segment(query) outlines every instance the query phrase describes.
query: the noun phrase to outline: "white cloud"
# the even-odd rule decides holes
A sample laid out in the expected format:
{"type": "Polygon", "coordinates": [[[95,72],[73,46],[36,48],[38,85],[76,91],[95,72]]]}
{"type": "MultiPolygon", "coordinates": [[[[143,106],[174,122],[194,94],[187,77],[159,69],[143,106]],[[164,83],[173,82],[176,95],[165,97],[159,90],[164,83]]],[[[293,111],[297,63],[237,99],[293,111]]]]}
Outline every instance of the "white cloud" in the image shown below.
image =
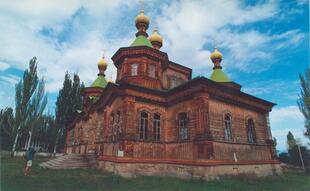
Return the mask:
{"type": "Polygon", "coordinates": [[[270,117],[273,123],[284,121],[287,120],[297,120],[301,121],[303,120],[303,116],[301,112],[300,112],[298,107],[296,106],[289,106],[287,107],[281,108],[277,108],[272,111],[270,117]]]}
{"type": "Polygon", "coordinates": [[[273,79],[271,80],[257,79],[254,81],[250,81],[246,83],[242,84],[244,85],[243,91],[249,94],[257,96],[265,96],[274,97],[281,96],[283,101],[285,99],[293,100],[297,100],[299,92],[299,85],[300,85],[298,80],[291,81],[287,80],[273,79]]]}
{"type": "Polygon", "coordinates": [[[204,47],[211,46],[215,40],[221,51],[224,52],[224,59],[222,65],[226,68],[236,68],[245,72],[259,72],[267,69],[271,65],[274,58],[274,51],[300,43],[304,36],[299,30],[293,30],[273,35],[274,34],[264,33],[258,30],[251,29],[242,31],[241,27],[258,22],[274,19],[280,13],[280,8],[277,1],[268,1],[251,6],[245,6],[241,1],[231,0],[233,1],[220,0],[216,1],[208,0],[202,0],[198,1],[175,1],[168,5],[162,7],[162,14],[158,16],[159,28],[164,37],[164,45],[163,50],[169,52],[170,57],[180,63],[189,66],[194,67],[194,71],[208,71],[213,65],[209,59],[210,51],[204,47]],[[261,63],[267,63],[262,66],[254,63],[259,61],[261,63]]]}
{"type": "MultiPolygon", "coordinates": [[[[2,44],[0,48],[0,60],[7,60],[14,67],[22,70],[28,67],[28,63],[32,56],[36,56],[38,60],[39,75],[43,75],[46,81],[46,89],[50,92],[56,92],[61,87],[66,70],[72,73],[78,72],[82,81],[87,85],[96,78],[97,71],[96,64],[104,51],[108,60],[120,46],[125,46],[129,44],[129,34],[124,34],[124,36],[118,39],[103,35],[111,28],[107,28],[115,21],[114,28],[121,15],[117,16],[119,8],[122,4],[126,8],[134,6],[137,3],[131,3],[119,0],[115,1],[94,1],[90,2],[82,1],[70,1],[66,7],[63,1],[48,1],[43,3],[42,1],[31,0],[29,1],[7,1],[0,5],[0,27],[3,33],[0,37],[2,44]],[[42,34],[42,29],[48,29],[51,35],[42,34]],[[85,10],[84,15],[78,15],[82,7],[85,10]],[[64,37],[65,41],[58,41],[64,37]]],[[[115,78],[115,68],[110,60],[110,65],[106,74],[109,77],[112,73],[115,78]]],[[[1,63],[1,68],[7,66],[1,63]]],[[[7,76],[2,79],[9,80],[7,76]]],[[[133,33],[131,40],[134,38],[133,33]]]]}
{"type": "Polygon", "coordinates": [[[0,61],[0,71],[3,71],[9,68],[10,66],[8,63],[0,61]]]}
{"type": "Polygon", "coordinates": [[[277,138],[278,146],[276,147],[280,150],[284,151],[287,149],[286,146],[286,136],[289,130],[292,132],[296,139],[300,139],[302,142],[302,144],[306,145],[308,141],[307,140],[303,135],[305,130],[304,124],[304,120],[303,116],[299,110],[300,109],[296,106],[288,106],[286,107],[276,108],[271,112],[270,117],[270,122],[272,131],[272,135],[277,138]]]}
{"type": "MultiPolygon", "coordinates": [[[[88,84],[96,77],[97,72],[96,63],[103,51],[112,65],[111,57],[119,47],[128,46],[133,39],[135,30],[133,23],[134,17],[138,12],[138,1],[99,1],[70,0],[65,2],[60,0],[49,1],[31,0],[13,0],[0,3],[0,27],[2,31],[0,38],[1,45],[0,50],[0,60],[5,60],[14,68],[23,69],[27,67],[29,59],[33,56],[37,56],[39,63],[39,74],[44,76],[46,80],[46,87],[49,92],[56,92],[61,86],[65,71],[78,72],[82,80],[88,84]]],[[[164,38],[164,45],[162,50],[168,52],[170,59],[177,62],[194,68],[195,74],[207,75],[213,65],[209,59],[210,51],[205,47],[211,45],[215,39],[224,53],[223,67],[244,69],[251,68],[256,71],[255,64],[248,64],[256,60],[272,59],[270,52],[266,47],[275,43],[274,49],[278,49],[299,43],[303,37],[300,31],[295,30],[273,35],[267,34],[254,30],[239,32],[231,27],[239,27],[273,18],[279,13],[278,2],[272,0],[250,6],[244,5],[241,1],[233,0],[229,1],[225,0],[198,0],[196,1],[174,1],[161,5],[159,14],[154,7],[148,7],[151,18],[151,29],[155,19],[158,20],[160,31],[164,38]]],[[[110,65],[106,73],[108,78],[112,73],[115,78],[115,68],[110,65]]],[[[158,6],[158,3],[148,2],[152,6],[158,6]]]]}
{"type": "Polygon", "coordinates": [[[18,83],[20,79],[20,77],[13,75],[10,74],[5,76],[0,76],[0,80],[1,79],[6,82],[12,85],[14,85],[18,83]]]}

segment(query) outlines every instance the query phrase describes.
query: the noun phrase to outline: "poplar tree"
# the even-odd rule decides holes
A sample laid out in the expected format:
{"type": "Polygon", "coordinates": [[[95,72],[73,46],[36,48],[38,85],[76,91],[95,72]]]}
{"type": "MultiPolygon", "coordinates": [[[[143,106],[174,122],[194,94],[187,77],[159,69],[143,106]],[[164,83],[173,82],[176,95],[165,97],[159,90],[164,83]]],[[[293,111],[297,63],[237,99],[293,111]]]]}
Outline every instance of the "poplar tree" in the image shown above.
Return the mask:
{"type": "Polygon", "coordinates": [[[30,109],[29,104],[32,96],[36,89],[38,83],[37,68],[37,61],[36,57],[35,57],[30,60],[29,64],[29,68],[24,71],[23,79],[19,81],[15,88],[16,93],[15,96],[15,124],[14,137],[15,137],[12,148],[12,155],[13,157],[16,150],[17,144],[22,132],[26,127],[27,123],[28,120],[29,122],[29,115],[30,109]]]}
{"type": "Polygon", "coordinates": [[[307,68],[304,74],[305,75],[299,74],[301,88],[298,100],[297,101],[300,111],[301,111],[305,118],[305,136],[309,138],[310,140],[310,68],[307,68]]]}
{"type": "Polygon", "coordinates": [[[296,140],[291,132],[289,131],[287,135],[287,140],[288,150],[292,149],[297,143],[296,144],[296,140]]]}
{"type": "Polygon", "coordinates": [[[66,73],[62,88],[59,92],[56,103],[55,116],[56,114],[55,124],[56,132],[57,130],[54,149],[54,153],[56,153],[56,149],[58,145],[59,146],[63,149],[65,142],[65,138],[66,126],[70,124],[73,121],[76,114],[78,110],[82,110],[83,101],[82,99],[81,92],[84,86],[83,83],[81,85],[79,77],[76,73],[75,75],[74,73],[73,80],[71,80],[71,76],[67,73],[66,73]]]}
{"type": "Polygon", "coordinates": [[[12,144],[13,138],[14,140],[15,130],[15,121],[13,111],[13,109],[9,107],[0,110],[0,130],[1,128],[0,137],[0,141],[1,149],[8,149],[12,144]]]}

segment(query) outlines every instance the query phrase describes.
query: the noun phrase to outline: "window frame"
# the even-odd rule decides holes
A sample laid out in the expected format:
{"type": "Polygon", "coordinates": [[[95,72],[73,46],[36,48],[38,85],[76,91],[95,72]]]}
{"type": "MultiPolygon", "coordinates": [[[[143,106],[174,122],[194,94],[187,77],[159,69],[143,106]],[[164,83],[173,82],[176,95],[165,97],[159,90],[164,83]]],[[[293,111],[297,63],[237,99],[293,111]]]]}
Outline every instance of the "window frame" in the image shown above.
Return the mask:
{"type": "Polygon", "coordinates": [[[148,112],[144,111],[142,111],[141,113],[140,111],[139,130],[139,139],[142,140],[147,140],[148,138],[148,132],[149,120],[149,116],[148,112]],[[142,115],[145,114],[145,116],[142,115]]]}
{"type": "Polygon", "coordinates": [[[254,120],[252,118],[248,118],[246,121],[246,131],[248,143],[255,143],[257,142],[256,138],[255,125],[254,120]]]}
{"type": "Polygon", "coordinates": [[[150,64],[148,68],[148,76],[152,78],[156,78],[156,69],[155,65],[151,64],[150,64]]]}
{"type": "Polygon", "coordinates": [[[156,141],[160,141],[161,137],[161,115],[157,113],[156,112],[153,116],[153,139],[156,141]]]}
{"type": "Polygon", "coordinates": [[[132,65],[131,63],[131,73],[130,71],[131,76],[137,76],[138,74],[138,64],[137,63],[133,63],[132,65]]]}
{"type": "Polygon", "coordinates": [[[183,141],[185,140],[189,140],[189,136],[188,119],[188,114],[184,112],[180,112],[178,115],[178,119],[179,135],[179,139],[183,141]]]}
{"type": "Polygon", "coordinates": [[[232,129],[232,116],[231,114],[226,112],[223,117],[224,123],[224,140],[227,141],[231,141],[233,140],[232,129]]]}

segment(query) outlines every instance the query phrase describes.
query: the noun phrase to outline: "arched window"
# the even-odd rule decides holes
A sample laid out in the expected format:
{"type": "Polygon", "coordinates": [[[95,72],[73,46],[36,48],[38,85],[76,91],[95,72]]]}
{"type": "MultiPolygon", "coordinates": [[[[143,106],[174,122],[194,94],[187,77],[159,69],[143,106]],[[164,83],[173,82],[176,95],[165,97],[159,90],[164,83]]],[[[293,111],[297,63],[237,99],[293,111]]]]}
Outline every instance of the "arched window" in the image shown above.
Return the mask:
{"type": "Polygon", "coordinates": [[[149,75],[150,77],[155,78],[155,66],[153,65],[149,65],[149,75]]]}
{"type": "Polygon", "coordinates": [[[224,117],[224,139],[230,141],[232,140],[232,118],[230,114],[226,113],[224,117]]]}
{"type": "Polygon", "coordinates": [[[183,112],[181,113],[179,113],[178,120],[180,138],[181,140],[185,140],[189,138],[189,137],[188,133],[189,134],[187,125],[188,117],[187,119],[187,114],[183,112]]]}
{"type": "Polygon", "coordinates": [[[253,118],[252,120],[251,118],[247,120],[246,126],[248,141],[250,143],[254,143],[256,142],[256,138],[255,133],[254,123],[253,118]]]}
{"type": "Polygon", "coordinates": [[[148,114],[145,112],[141,112],[140,117],[140,121],[139,136],[141,140],[147,140],[148,130],[148,114]]]}
{"type": "Polygon", "coordinates": [[[160,126],[160,115],[158,114],[154,114],[153,121],[153,137],[155,141],[160,141],[160,135],[161,131],[160,126]]]}
{"type": "Polygon", "coordinates": [[[138,73],[138,64],[132,64],[131,67],[131,76],[136,76],[138,73]]]}

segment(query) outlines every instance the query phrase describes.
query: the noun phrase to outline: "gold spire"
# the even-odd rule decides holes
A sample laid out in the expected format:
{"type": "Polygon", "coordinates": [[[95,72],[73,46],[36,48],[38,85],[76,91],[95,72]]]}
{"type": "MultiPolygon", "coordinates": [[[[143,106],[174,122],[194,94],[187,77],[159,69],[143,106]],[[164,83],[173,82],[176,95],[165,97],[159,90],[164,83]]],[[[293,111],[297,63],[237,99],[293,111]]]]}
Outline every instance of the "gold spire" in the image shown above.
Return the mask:
{"type": "Polygon", "coordinates": [[[149,38],[149,40],[153,46],[153,48],[157,49],[159,50],[162,46],[163,42],[163,38],[161,36],[160,34],[159,36],[157,23],[155,23],[154,31],[152,35],[149,38]]]}
{"type": "Polygon", "coordinates": [[[138,15],[135,19],[136,29],[137,27],[138,31],[136,35],[137,36],[142,35],[147,37],[147,35],[146,30],[148,29],[150,21],[149,17],[144,14],[144,3],[145,2],[141,1],[141,9],[139,14],[138,15]]]}
{"type": "Polygon", "coordinates": [[[211,53],[210,57],[212,61],[214,64],[214,69],[218,68],[222,68],[220,64],[222,60],[222,54],[219,52],[217,47],[215,47],[213,52],[211,53]]]}
{"type": "Polygon", "coordinates": [[[99,70],[99,74],[104,75],[104,73],[108,65],[107,61],[106,61],[104,56],[102,56],[102,57],[97,64],[99,70]]]}

